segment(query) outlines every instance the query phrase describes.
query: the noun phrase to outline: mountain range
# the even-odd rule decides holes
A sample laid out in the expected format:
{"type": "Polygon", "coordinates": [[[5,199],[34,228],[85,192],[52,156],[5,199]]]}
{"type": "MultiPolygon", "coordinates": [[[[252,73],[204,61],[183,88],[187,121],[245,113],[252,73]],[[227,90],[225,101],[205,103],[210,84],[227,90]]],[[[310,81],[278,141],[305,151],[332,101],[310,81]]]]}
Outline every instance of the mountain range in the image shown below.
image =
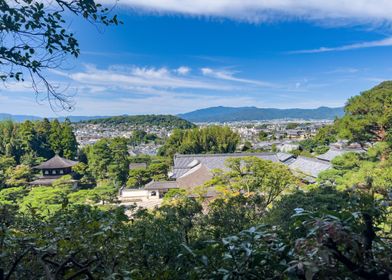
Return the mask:
{"type": "MultiPolygon", "coordinates": [[[[0,113],[0,121],[3,120],[12,120],[18,122],[22,122],[28,120],[32,121],[37,120],[41,120],[44,118],[42,117],[30,115],[17,115],[2,113],[0,113]]],[[[108,118],[111,116],[71,116],[67,117],[57,117],[58,121],[63,121],[67,118],[72,122],[76,122],[92,120],[100,119],[104,118],[108,118]]],[[[51,117],[50,120],[54,119],[56,119],[51,117]]]]}
{"type": "Polygon", "coordinates": [[[325,107],[321,107],[314,109],[300,109],[296,108],[292,109],[260,108],[254,107],[224,107],[221,106],[217,107],[211,107],[177,115],[180,117],[191,122],[223,122],[240,121],[263,120],[286,119],[301,119],[310,120],[333,119],[344,115],[344,108],[342,107],[335,108],[325,107]]]}
{"type": "MultiPolygon", "coordinates": [[[[321,107],[314,109],[282,109],[268,108],[246,107],[226,107],[220,106],[218,107],[212,107],[201,109],[186,113],[177,115],[178,117],[191,122],[223,122],[240,121],[263,120],[286,119],[301,119],[310,120],[333,119],[344,115],[344,108],[342,107],[335,108],[325,107],[321,107]]],[[[27,120],[39,120],[44,118],[31,115],[16,115],[0,113],[0,120],[10,119],[19,122],[27,120]]],[[[96,120],[101,119],[112,118],[112,116],[69,116],[70,122],[76,122],[96,120]]],[[[64,121],[66,117],[58,117],[58,121],[64,121]]],[[[123,115],[121,116],[125,117],[128,115],[123,115]]]]}

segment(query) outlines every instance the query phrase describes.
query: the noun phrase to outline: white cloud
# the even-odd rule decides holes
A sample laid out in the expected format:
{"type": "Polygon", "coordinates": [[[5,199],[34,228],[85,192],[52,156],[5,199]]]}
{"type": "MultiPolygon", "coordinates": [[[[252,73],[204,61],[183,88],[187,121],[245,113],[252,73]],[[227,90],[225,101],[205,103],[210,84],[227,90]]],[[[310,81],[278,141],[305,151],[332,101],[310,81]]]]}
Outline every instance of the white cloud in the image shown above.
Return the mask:
{"type": "MultiPolygon", "coordinates": [[[[178,13],[190,15],[197,15],[229,18],[257,22],[279,18],[285,18],[290,17],[308,20],[341,19],[375,21],[392,21],[392,1],[388,0],[272,0],[212,0],[168,0],[164,1],[160,0],[123,0],[118,3],[132,8],[151,12],[178,13]]],[[[106,0],[110,4],[113,0],[106,0]]]]}
{"type": "Polygon", "coordinates": [[[231,72],[223,70],[216,70],[206,67],[200,69],[203,75],[206,76],[212,77],[218,79],[235,82],[242,83],[251,84],[263,87],[273,87],[274,85],[268,82],[261,81],[248,79],[239,78],[234,76],[234,72],[231,72]]]}
{"type": "Polygon", "coordinates": [[[144,87],[167,88],[177,89],[175,88],[191,89],[218,90],[230,90],[232,86],[213,82],[201,80],[197,77],[192,77],[186,78],[181,75],[174,75],[173,72],[166,68],[149,68],[133,67],[129,68],[119,67],[113,67],[107,70],[102,70],[90,65],[91,66],[87,66],[86,71],[78,72],[69,74],[68,77],[75,81],[84,84],[113,86],[118,87],[144,87]]]}
{"type": "Polygon", "coordinates": [[[112,66],[105,70],[99,69],[92,65],[86,65],[85,70],[67,74],[62,72],[57,74],[61,76],[66,76],[75,82],[79,83],[78,87],[83,86],[86,88],[90,87],[95,92],[103,92],[102,88],[113,89],[118,88],[141,92],[141,89],[175,90],[182,89],[190,90],[219,91],[231,91],[240,89],[245,89],[244,84],[255,87],[277,87],[271,83],[263,81],[241,78],[236,77],[234,72],[230,72],[225,70],[217,70],[207,67],[201,69],[201,74],[190,75],[191,68],[184,66],[175,69],[147,67],[125,67],[120,65],[112,66]]]}
{"type": "Polygon", "coordinates": [[[175,70],[175,72],[181,75],[188,75],[186,74],[190,73],[191,69],[190,68],[185,66],[183,66],[179,67],[179,68],[175,70]]]}
{"type": "Polygon", "coordinates": [[[352,44],[342,46],[334,47],[322,47],[315,49],[304,50],[292,51],[288,53],[295,54],[305,54],[320,53],[338,51],[343,51],[360,49],[378,47],[383,47],[392,46],[392,37],[389,37],[384,39],[375,41],[363,42],[352,44]]]}

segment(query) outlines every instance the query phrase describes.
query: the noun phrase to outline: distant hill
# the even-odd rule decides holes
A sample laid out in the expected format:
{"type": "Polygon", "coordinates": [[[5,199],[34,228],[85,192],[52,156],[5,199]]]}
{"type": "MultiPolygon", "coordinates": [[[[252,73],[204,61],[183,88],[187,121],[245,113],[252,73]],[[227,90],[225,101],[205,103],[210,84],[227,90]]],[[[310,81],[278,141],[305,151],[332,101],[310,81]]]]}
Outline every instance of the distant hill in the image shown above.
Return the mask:
{"type": "Polygon", "coordinates": [[[217,107],[211,107],[177,115],[186,120],[194,122],[223,122],[238,121],[261,120],[288,119],[303,119],[307,120],[312,119],[333,119],[336,117],[340,117],[344,115],[344,108],[342,107],[337,108],[321,107],[314,109],[280,109],[268,108],[246,107],[224,107],[221,106],[217,107]]]}
{"type": "Polygon", "coordinates": [[[81,123],[105,124],[121,124],[142,125],[159,126],[164,127],[168,127],[183,128],[183,129],[196,127],[196,126],[192,123],[179,117],[171,115],[140,115],[130,116],[124,115],[122,116],[115,116],[106,118],[102,118],[84,121],[81,123]]]}
{"type": "MultiPolygon", "coordinates": [[[[16,122],[22,122],[28,120],[32,121],[37,120],[42,120],[43,118],[41,117],[29,115],[14,115],[10,114],[0,113],[0,121],[3,120],[12,120],[16,122]]],[[[103,118],[108,118],[108,116],[70,116],[68,117],[58,117],[57,119],[58,119],[61,123],[63,121],[67,118],[72,122],[78,122],[82,121],[93,120],[103,118]]],[[[53,118],[47,118],[51,120],[53,119],[56,119],[56,118],[51,117],[53,118]]]]}
{"type": "Polygon", "coordinates": [[[22,122],[28,120],[40,120],[41,118],[36,116],[26,115],[14,115],[10,114],[0,113],[0,120],[12,120],[16,122],[22,122]]]}
{"type": "MultiPolygon", "coordinates": [[[[61,122],[65,120],[67,118],[72,122],[76,123],[77,122],[81,122],[91,120],[95,120],[105,118],[109,118],[112,116],[70,116],[68,117],[58,117],[57,119],[61,122]]],[[[52,117],[51,119],[53,119],[52,117]]]]}

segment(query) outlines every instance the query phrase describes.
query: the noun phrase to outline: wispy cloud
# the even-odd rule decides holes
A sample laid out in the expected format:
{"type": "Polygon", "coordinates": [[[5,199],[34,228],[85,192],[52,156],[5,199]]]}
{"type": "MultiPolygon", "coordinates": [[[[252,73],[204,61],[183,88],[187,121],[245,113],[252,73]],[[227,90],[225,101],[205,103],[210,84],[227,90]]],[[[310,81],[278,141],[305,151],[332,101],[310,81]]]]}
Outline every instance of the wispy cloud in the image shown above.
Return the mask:
{"type": "Polygon", "coordinates": [[[354,74],[359,72],[360,70],[360,69],[352,67],[341,67],[328,71],[324,72],[327,74],[354,74]]]}
{"type": "MultiPolygon", "coordinates": [[[[292,17],[296,19],[314,20],[333,19],[346,19],[356,21],[360,20],[373,21],[392,21],[392,1],[388,0],[330,0],[326,1],[314,0],[247,0],[243,1],[231,0],[172,0],[168,1],[156,0],[122,0],[120,4],[131,8],[149,12],[172,13],[178,13],[190,15],[220,17],[256,22],[292,17]]],[[[104,0],[109,4],[113,0],[104,0]]]]}
{"type": "Polygon", "coordinates": [[[236,90],[240,87],[244,90],[248,86],[263,88],[268,87],[276,87],[271,82],[262,81],[237,77],[234,72],[223,70],[218,70],[207,67],[201,69],[201,73],[196,71],[191,74],[191,68],[187,66],[183,66],[171,69],[163,67],[159,68],[153,67],[139,67],[137,66],[127,67],[119,65],[109,67],[108,69],[99,69],[93,65],[85,65],[85,70],[71,73],[67,73],[56,71],[53,73],[63,77],[65,76],[81,85],[89,86],[96,89],[97,93],[102,87],[113,88],[120,88],[133,91],[145,88],[152,88],[160,90],[177,90],[182,89],[186,90],[225,91],[232,91],[236,90]]]}
{"type": "Polygon", "coordinates": [[[103,85],[119,87],[152,87],[156,88],[189,89],[220,90],[230,90],[232,86],[212,82],[200,79],[196,77],[182,77],[190,71],[184,68],[178,69],[157,68],[151,67],[114,67],[105,70],[99,69],[94,66],[89,65],[85,68],[87,70],[69,74],[68,77],[77,82],[84,84],[103,85]]]}
{"type": "Polygon", "coordinates": [[[263,87],[273,87],[272,83],[256,80],[240,78],[234,76],[235,72],[232,72],[224,70],[217,70],[210,68],[206,67],[200,69],[203,75],[223,80],[236,82],[241,83],[251,84],[263,87]]]}
{"type": "Polygon", "coordinates": [[[303,54],[322,53],[326,52],[343,51],[354,50],[361,49],[379,47],[385,47],[392,46],[392,37],[389,37],[384,39],[375,41],[363,42],[352,44],[342,46],[334,47],[322,47],[315,49],[303,50],[291,51],[288,53],[293,54],[303,54]]]}
{"type": "MultiPolygon", "coordinates": [[[[322,93],[328,90],[316,88],[318,82],[297,78],[283,81],[278,84],[250,78],[246,73],[231,71],[229,67],[222,68],[208,67],[197,69],[184,65],[177,67],[150,67],[115,65],[105,68],[98,68],[93,65],[85,65],[82,69],[71,72],[51,71],[51,77],[59,79],[62,84],[68,85],[70,90],[77,92],[75,96],[75,109],[71,113],[75,115],[93,115],[100,114],[105,115],[128,114],[163,113],[179,113],[209,106],[243,106],[276,107],[281,108],[311,106],[307,103],[317,91],[322,93]]],[[[14,85],[4,89],[0,92],[0,112],[21,113],[26,112],[28,101],[21,100],[19,96],[28,96],[30,104],[34,101],[34,96],[28,88],[20,85],[14,85]],[[18,92],[18,99],[14,94],[18,92]],[[5,99],[1,97],[10,97],[5,99]]],[[[319,96],[313,107],[335,104],[337,102],[329,93],[324,96],[319,96]]],[[[35,106],[27,112],[32,114],[43,115],[53,115],[48,106],[35,106]]],[[[341,98],[348,97],[342,94],[341,98]]]]}

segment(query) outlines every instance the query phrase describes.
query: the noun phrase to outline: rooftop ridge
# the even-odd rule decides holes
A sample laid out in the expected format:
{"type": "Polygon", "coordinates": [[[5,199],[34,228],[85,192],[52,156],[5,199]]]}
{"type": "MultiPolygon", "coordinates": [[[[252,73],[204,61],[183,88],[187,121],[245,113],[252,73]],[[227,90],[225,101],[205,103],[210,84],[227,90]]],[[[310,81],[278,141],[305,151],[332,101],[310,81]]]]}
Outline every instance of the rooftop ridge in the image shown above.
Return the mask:
{"type": "Polygon", "coordinates": [[[74,161],[63,158],[58,155],[55,155],[55,156],[48,160],[34,167],[36,169],[51,169],[64,168],[68,168],[73,166],[79,162],[75,161],[74,161]]]}
{"type": "Polygon", "coordinates": [[[221,157],[240,156],[252,156],[271,155],[276,155],[276,153],[270,152],[264,152],[260,153],[223,153],[205,154],[175,154],[174,156],[175,158],[188,157],[221,157]]]}
{"type": "Polygon", "coordinates": [[[303,159],[308,160],[319,163],[324,164],[330,164],[325,161],[326,160],[317,159],[319,158],[314,158],[302,156],[298,156],[297,159],[303,159]]]}

